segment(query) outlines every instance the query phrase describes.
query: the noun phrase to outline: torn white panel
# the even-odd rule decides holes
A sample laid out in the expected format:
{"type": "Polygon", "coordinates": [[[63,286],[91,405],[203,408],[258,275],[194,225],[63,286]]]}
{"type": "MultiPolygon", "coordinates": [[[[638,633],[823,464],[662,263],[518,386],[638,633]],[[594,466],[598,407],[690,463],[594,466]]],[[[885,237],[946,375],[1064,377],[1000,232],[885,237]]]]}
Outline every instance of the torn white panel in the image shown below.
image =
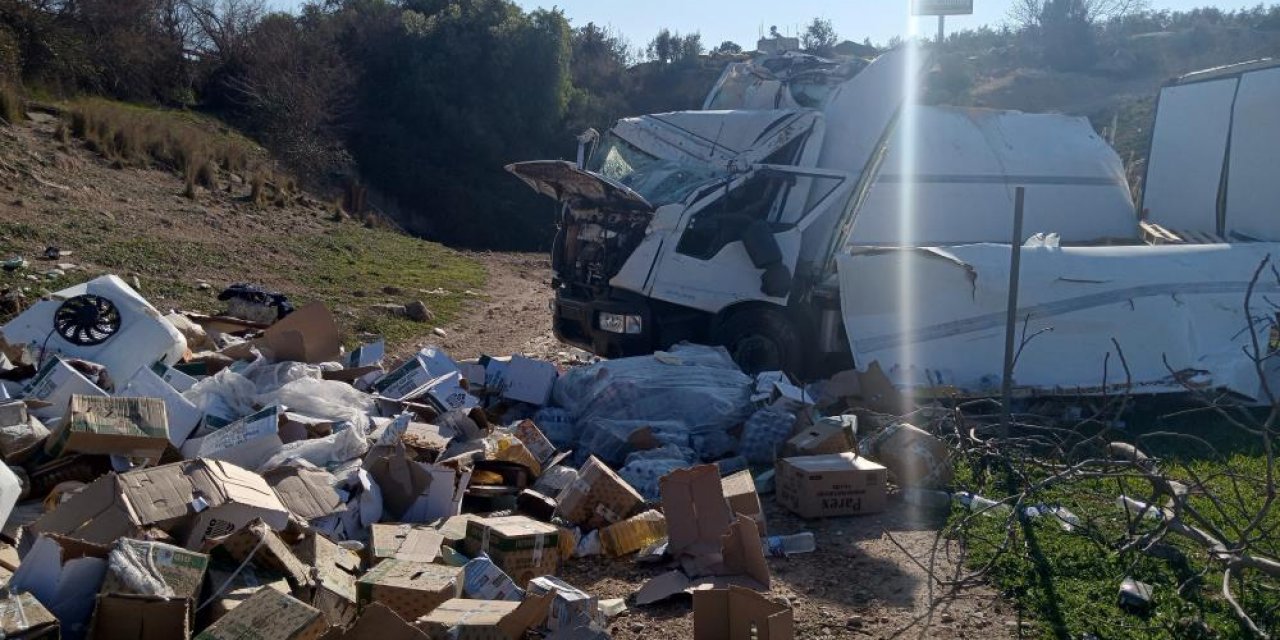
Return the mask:
{"type": "MultiPolygon", "coordinates": [[[[1014,385],[1052,392],[1089,394],[1121,389],[1126,378],[1112,339],[1118,342],[1129,367],[1134,393],[1184,392],[1168,367],[1205,387],[1226,388],[1257,399],[1261,395],[1252,362],[1240,350],[1251,344],[1243,303],[1254,269],[1271,251],[1280,257],[1280,244],[1240,244],[1057,248],[1043,247],[1023,249],[1017,335],[1033,336],[1023,348],[1014,373],[1014,385]]],[[[845,324],[855,360],[861,369],[877,360],[896,383],[903,386],[952,385],[971,393],[994,393],[1001,387],[1010,251],[1007,245],[981,244],[931,249],[888,250],[841,256],[838,267],[845,324]]],[[[1260,348],[1266,353],[1272,312],[1262,296],[1280,293],[1274,278],[1259,281],[1253,309],[1260,348]]]]}
{"type": "Polygon", "coordinates": [[[856,215],[849,241],[850,245],[913,246],[1009,241],[1016,187],[1027,186],[1023,240],[1038,232],[1057,232],[1064,243],[1137,238],[1137,219],[1122,163],[1114,150],[1094,132],[1087,119],[1060,115],[948,107],[920,107],[910,111],[913,122],[899,122],[874,185],[856,215]],[[911,220],[910,237],[904,237],[902,217],[906,209],[904,183],[909,184],[911,220]]]}
{"type": "Polygon", "coordinates": [[[1218,193],[1231,123],[1231,111],[1238,81],[1233,77],[1165,88],[1161,91],[1154,126],[1142,204],[1148,219],[1169,229],[1218,233],[1217,214],[1218,193]]]}
{"type": "Polygon", "coordinates": [[[1227,170],[1226,229],[1229,234],[1271,241],[1280,240],[1280,219],[1276,214],[1280,196],[1280,107],[1280,67],[1247,73],[1241,76],[1234,107],[1229,165],[1227,170]]]}

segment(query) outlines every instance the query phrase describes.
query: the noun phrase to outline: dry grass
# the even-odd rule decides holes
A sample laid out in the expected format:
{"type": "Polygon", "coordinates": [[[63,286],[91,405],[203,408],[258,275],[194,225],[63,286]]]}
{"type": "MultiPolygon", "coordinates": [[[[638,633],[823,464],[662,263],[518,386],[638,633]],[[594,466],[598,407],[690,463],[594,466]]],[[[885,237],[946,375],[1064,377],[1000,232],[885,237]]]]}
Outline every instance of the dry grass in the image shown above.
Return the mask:
{"type": "Polygon", "coordinates": [[[0,84],[0,118],[6,123],[11,124],[19,121],[25,119],[25,102],[18,88],[7,84],[0,84]]]}
{"type": "Polygon", "coordinates": [[[157,167],[167,169],[183,177],[185,181],[184,195],[194,199],[198,187],[215,190],[220,182],[220,174],[252,175],[250,199],[259,206],[277,203],[287,196],[279,189],[270,197],[263,188],[269,184],[293,184],[292,178],[277,174],[268,167],[264,153],[249,141],[187,114],[154,110],[101,100],[81,100],[69,105],[66,119],[54,135],[60,139],[74,137],[83,140],[88,148],[98,153],[117,167],[157,167]]]}

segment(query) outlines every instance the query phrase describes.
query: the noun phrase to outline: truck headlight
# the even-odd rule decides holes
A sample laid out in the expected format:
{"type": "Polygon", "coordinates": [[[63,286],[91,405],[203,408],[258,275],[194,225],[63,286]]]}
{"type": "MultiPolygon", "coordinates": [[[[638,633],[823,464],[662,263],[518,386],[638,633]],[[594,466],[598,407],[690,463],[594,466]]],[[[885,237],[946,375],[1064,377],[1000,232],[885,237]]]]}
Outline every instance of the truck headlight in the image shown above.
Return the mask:
{"type": "Polygon", "coordinates": [[[641,316],[601,312],[598,316],[598,325],[600,330],[612,333],[625,334],[640,334],[642,331],[642,321],[641,316]]]}

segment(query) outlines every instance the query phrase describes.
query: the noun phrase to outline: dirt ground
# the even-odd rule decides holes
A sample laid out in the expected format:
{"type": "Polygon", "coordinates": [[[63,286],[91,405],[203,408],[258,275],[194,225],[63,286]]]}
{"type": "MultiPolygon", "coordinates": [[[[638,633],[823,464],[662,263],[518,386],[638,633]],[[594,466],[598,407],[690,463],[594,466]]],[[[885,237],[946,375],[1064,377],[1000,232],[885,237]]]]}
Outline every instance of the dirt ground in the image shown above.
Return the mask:
{"type": "MultiPolygon", "coordinates": [[[[818,549],[811,554],[769,559],[773,579],[770,598],[793,605],[796,638],[989,638],[1018,636],[1021,629],[1016,611],[988,585],[966,588],[939,603],[927,624],[921,617],[929,611],[930,591],[925,571],[891,541],[891,537],[927,566],[938,526],[937,519],[893,499],[885,512],[873,515],[805,522],[776,506],[770,496],[763,496],[770,535],[813,531],[818,549]]],[[[484,263],[490,277],[486,297],[471,301],[443,338],[428,336],[421,342],[438,344],[456,357],[467,358],[482,353],[500,355],[518,352],[559,362],[563,367],[590,355],[557,342],[550,331],[550,261],[545,254],[475,253],[471,256],[484,263]]],[[[668,570],[664,567],[639,567],[628,559],[614,560],[598,557],[567,562],[561,577],[601,599],[625,598],[634,594],[647,579],[668,570]]],[[[686,597],[646,607],[631,608],[609,623],[614,638],[692,638],[692,600],[686,597]]],[[[946,577],[955,566],[944,552],[937,554],[936,574],[946,577]]],[[[935,584],[935,592],[940,595],[948,589],[935,584]]]]}

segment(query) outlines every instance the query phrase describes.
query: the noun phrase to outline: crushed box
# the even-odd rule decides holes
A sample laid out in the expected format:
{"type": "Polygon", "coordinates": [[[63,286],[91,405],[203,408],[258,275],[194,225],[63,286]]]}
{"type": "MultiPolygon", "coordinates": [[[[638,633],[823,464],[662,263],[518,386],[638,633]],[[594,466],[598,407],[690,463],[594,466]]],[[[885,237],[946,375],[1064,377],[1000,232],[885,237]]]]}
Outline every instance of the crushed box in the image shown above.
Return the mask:
{"type": "MultiPolygon", "coordinates": [[[[825,418],[803,429],[783,444],[782,457],[791,457],[842,453],[851,450],[851,444],[848,435],[848,428],[842,421],[825,418]]],[[[856,416],[841,416],[838,418],[847,418],[853,421],[853,428],[856,429],[856,416]]]]}
{"type": "Polygon", "coordinates": [[[782,458],[776,463],[776,499],[780,505],[805,518],[831,517],[879,512],[885,507],[887,472],[885,467],[852,453],[782,458]]]}
{"type": "Polygon", "coordinates": [[[535,596],[552,595],[552,599],[548,614],[546,626],[553,631],[561,629],[572,629],[579,626],[586,626],[593,622],[600,622],[599,603],[597,598],[553,576],[541,576],[529,581],[528,593],[535,596]]]}
{"type": "Polygon", "coordinates": [[[491,600],[453,599],[443,603],[428,615],[418,620],[417,625],[436,640],[512,640],[523,638],[527,630],[541,624],[545,620],[550,603],[550,596],[528,598],[522,602],[491,600]]]}
{"type": "Polygon", "coordinates": [[[256,469],[282,448],[284,444],[279,435],[279,424],[284,410],[278,406],[270,406],[249,416],[243,417],[204,436],[187,440],[180,449],[185,458],[206,458],[226,461],[247,469],[256,469]]]}
{"type": "Polygon", "coordinates": [[[790,607],[772,601],[756,591],[735,585],[725,588],[697,590],[693,592],[693,639],[698,640],[792,640],[794,633],[793,613],[790,607]]]}
{"type": "Polygon", "coordinates": [[[56,617],[29,592],[9,593],[0,599],[0,635],[7,639],[16,640],[57,640],[59,636],[59,623],[56,617]]]}
{"type": "Polygon", "coordinates": [[[328,624],[320,611],[301,601],[268,587],[261,587],[252,595],[196,636],[196,640],[244,640],[249,637],[258,640],[312,640],[321,636],[328,629],[328,624]]]}
{"type": "Polygon", "coordinates": [[[388,558],[427,563],[433,562],[439,555],[441,547],[445,539],[444,535],[434,528],[427,525],[404,523],[394,524],[376,523],[371,526],[371,542],[370,555],[374,564],[388,558]]]}
{"type": "Polygon", "coordinates": [[[109,567],[101,590],[103,594],[158,596],[168,598],[193,599],[198,597],[209,562],[207,555],[165,543],[127,538],[119,538],[108,555],[109,567]]]}
{"type": "Polygon", "coordinates": [[[171,599],[158,596],[105,593],[97,596],[89,637],[93,640],[184,640],[190,637],[192,610],[195,606],[190,599],[183,598],[171,599]]]}
{"type": "Polygon", "coordinates": [[[593,456],[582,467],[576,477],[558,496],[557,514],[572,523],[590,529],[596,529],[624,519],[642,507],[644,500],[640,494],[603,462],[593,456]]]}
{"type": "Polygon", "coordinates": [[[116,398],[80,395],[72,395],[63,420],[46,441],[45,449],[50,455],[57,456],[67,453],[77,453],[124,456],[128,458],[158,460],[169,445],[165,402],[157,398],[116,398]]]}
{"type": "Polygon", "coordinates": [[[756,522],[759,532],[762,537],[767,535],[767,526],[762,506],[757,493],[754,479],[748,469],[721,478],[721,484],[723,493],[732,511],[736,514],[746,515],[756,522]]]}
{"type": "Polygon", "coordinates": [[[310,596],[304,599],[323,613],[331,626],[346,627],[356,620],[358,609],[358,598],[356,590],[356,582],[362,564],[358,554],[315,532],[308,532],[304,539],[293,546],[295,556],[305,565],[311,568],[312,586],[310,596]]]}
{"type": "Polygon", "coordinates": [[[373,602],[379,602],[390,608],[406,620],[414,620],[428,613],[447,600],[461,596],[463,573],[461,568],[392,559],[387,559],[375,566],[357,581],[357,593],[361,606],[373,602]]]}
{"type": "Polygon", "coordinates": [[[61,358],[56,356],[46,361],[28,385],[23,397],[28,401],[36,400],[45,406],[30,409],[32,413],[48,424],[54,424],[62,420],[73,395],[81,395],[107,397],[108,394],[61,358]]]}
{"type": "Polygon", "coordinates": [[[612,524],[600,530],[600,541],[605,552],[613,558],[639,551],[667,536],[667,523],[662,513],[656,510],[648,510],[625,520],[612,524]]]}
{"type": "Polygon", "coordinates": [[[466,554],[473,557],[483,553],[489,556],[495,564],[511,577],[517,585],[523,586],[536,576],[552,574],[556,572],[559,562],[559,529],[555,526],[519,515],[472,520],[468,523],[467,534],[462,547],[466,554]]]}

